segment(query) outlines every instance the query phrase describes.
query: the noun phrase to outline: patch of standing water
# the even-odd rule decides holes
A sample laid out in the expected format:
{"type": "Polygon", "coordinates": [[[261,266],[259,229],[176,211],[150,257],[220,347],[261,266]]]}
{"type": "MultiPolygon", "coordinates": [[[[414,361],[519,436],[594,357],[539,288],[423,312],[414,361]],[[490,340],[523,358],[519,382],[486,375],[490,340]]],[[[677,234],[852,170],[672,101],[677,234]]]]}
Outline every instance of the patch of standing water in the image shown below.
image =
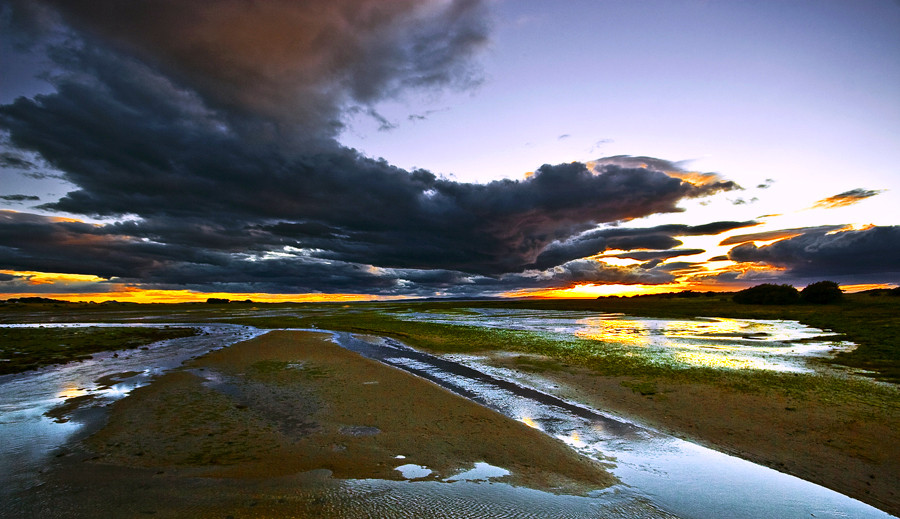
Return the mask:
{"type": "MultiPolygon", "coordinates": [[[[463,471],[457,474],[444,479],[443,481],[448,482],[468,481],[471,482],[488,481],[505,477],[511,474],[508,470],[488,464],[484,462],[476,462],[473,468],[463,471]]],[[[405,464],[395,468],[404,478],[409,480],[425,478],[433,474],[433,471],[424,466],[412,464],[405,464]]]]}
{"type": "Polygon", "coordinates": [[[427,477],[432,474],[433,471],[424,466],[412,464],[404,464],[393,469],[400,472],[403,478],[411,480],[414,479],[418,479],[427,477]]]}
{"type": "Polygon", "coordinates": [[[509,471],[500,467],[497,467],[484,462],[477,462],[473,468],[444,480],[449,482],[458,481],[487,481],[493,479],[501,478],[510,475],[509,471]]]}
{"type": "Polygon", "coordinates": [[[609,347],[628,355],[639,355],[650,362],[682,367],[700,366],[727,369],[755,369],[794,372],[809,372],[822,369],[809,361],[854,349],[855,344],[835,339],[829,332],[806,326],[796,321],[717,318],[678,319],[631,317],[620,314],[602,314],[574,311],[543,311],[508,309],[469,309],[464,313],[443,314],[438,312],[397,312],[394,316],[406,320],[522,331],[539,333],[550,339],[568,340],[573,337],[595,341],[599,348],[609,347]]]}
{"type": "MultiPolygon", "coordinates": [[[[51,366],[30,372],[0,376],[0,459],[0,497],[37,485],[40,469],[51,455],[64,455],[63,446],[84,432],[85,425],[103,415],[102,407],[125,396],[136,388],[148,384],[153,377],[180,366],[185,361],[213,350],[246,340],[265,332],[252,327],[226,324],[183,324],[161,323],[146,326],[160,327],[173,326],[197,328],[200,333],[194,336],[160,341],[143,348],[95,353],[92,359],[51,366]]],[[[65,323],[66,324],[0,325],[6,327],[101,327],[142,326],[137,324],[65,323]]]]}

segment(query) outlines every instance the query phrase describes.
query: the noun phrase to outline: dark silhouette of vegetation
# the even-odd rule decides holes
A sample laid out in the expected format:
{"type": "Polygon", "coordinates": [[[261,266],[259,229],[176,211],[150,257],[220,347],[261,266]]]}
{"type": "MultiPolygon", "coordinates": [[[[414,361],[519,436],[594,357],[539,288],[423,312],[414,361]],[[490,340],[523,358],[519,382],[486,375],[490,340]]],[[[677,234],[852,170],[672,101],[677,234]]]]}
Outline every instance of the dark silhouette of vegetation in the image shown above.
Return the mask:
{"type": "Polygon", "coordinates": [[[843,293],[837,283],[832,281],[820,281],[809,285],[800,292],[801,301],[805,303],[822,304],[832,304],[841,301],[843,297],[843,293]]]}
{"type": "Polygon", "coordinates": [[[18,298],[11,298],[4,301],[7,303],[34,304],[63,304],[70,303],[67,301],[59,300],[55,299],[40,297],[20,297],[18,298]]]}
{"type": "Polygon", "coordinates": [[[230,300],[226,298],[218,298],[210,297],[212,298],[208,298],[206,302],[209,304],[225,304],[230,303],[230,300]]]}
{"type": "Polygon", "coordinates": [[[784,305],[797,303],[800,299],[800,294],[793,286],[789,285],[761,284],[735,293],[732,298],[735,303],[746,304],[784,305]]]}

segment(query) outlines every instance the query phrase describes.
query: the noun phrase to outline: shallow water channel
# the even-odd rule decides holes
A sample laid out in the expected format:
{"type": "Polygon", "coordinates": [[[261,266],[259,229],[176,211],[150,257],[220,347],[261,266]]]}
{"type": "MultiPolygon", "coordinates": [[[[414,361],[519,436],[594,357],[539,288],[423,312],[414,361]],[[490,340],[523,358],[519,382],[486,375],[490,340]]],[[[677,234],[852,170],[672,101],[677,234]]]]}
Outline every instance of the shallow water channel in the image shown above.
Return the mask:
{"type": "Polygon", "coordinates": [[[456,393],[561,439],[583,454],[599,460],[610,459],[615,466],[612,471],[624,484],[605,491],[598,496],[620,493],[642,498],[677,517],[692,518],[753,518],[768,517],[789,518],[828,517],[843,518],[892,517],[873,507],[823,487],[777,471],[639,426],[584,406],[565,401],[537,390],[459,363],[420,352],[391,339],[363,340],[346,333],[334,333],[334,340],[341,346],[423,377],[456,393]]]}
{"type": "MultiPolygon", "coordinates": [[[[398,473],[410,481],[359,480],[339,482],[332,498],[342,517],[381,515],[395,517],[426,516],[438,509],[452,517],[659,517],[708,518],[892,517],[870,506],[820,486],[640,426],[593,409],[562,400],[512,380],[500,370],[425,354],[391,339],[361,338],[342,332],[333,332],[333,340],[343,347],[417,375],[562,440],[581,453],[609,463],[622,484],[584,496],[562,496],[491,481],[505,473],[504,467],[479,466],[448,481],[418,480],[430,473],[428,468],[397,462],[398,473]]],[[[54,456],[91,429],[83,424],[98,424],[105,405],[197,355],[266,333],[251,327],[222,324],[187,325],[161,322],[152,326],[194,326],[203,330],[200,336],[158,342],[145,349],[101,353],[89,361],[50,367],[34,372],[0,377],[0,497],[6,498],[40,483],[40,472],[50,467],[54,456]],[[47,411],[72,397],[86,397],[86,403],[66,421],[58,422],[44,415],[47,411]]],[[[62,326],[99,326],[94,323],[62,326]]]]}
{"type": "MultiPolygon", "coordinates": [[[[86,430],[85,425],[95,422],[104,415],[104,406],[127,395],[132,390],[147,384],[156,376],[179,366],[185,361],[219,348],[252,338],[268,331],[245,326],[226,324],[179,324],[176,326],[197,328],[200,333],[194,336],[160,341],[145,348],[95,353],[90,360],[46,367],[38,370],[19,374],[0,376],[0,493],[0,497],[34,486],[51,458],[61,453],[68,442],[78,438],[86,430]],[[55,419],[44,414],[71,399],[80,399],[78,408],[69,419],[55,419]]],[[[2,325],[8,327],[80,327],[167,326],[163,324],[146,325],[136,324],[68,323],[64,324],[40,324],[2,325]]]]}

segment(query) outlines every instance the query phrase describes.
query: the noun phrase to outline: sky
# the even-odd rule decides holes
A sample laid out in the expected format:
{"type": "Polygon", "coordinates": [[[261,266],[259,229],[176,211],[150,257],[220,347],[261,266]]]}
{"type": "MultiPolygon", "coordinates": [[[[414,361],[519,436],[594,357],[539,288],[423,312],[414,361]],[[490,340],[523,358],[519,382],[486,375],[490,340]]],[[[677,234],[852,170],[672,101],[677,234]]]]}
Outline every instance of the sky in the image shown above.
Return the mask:
{"type": "Polygon", "coordinates": [[[361,0],[305,1],[187,0],[0,0],[0,298],[40,296],[71,300],[182,301],[221,297],[262,301],[296,301],[495,296],[583,297],[690,290],[734,291],[764,282],[795,286],[832,279],[849,291],[900,284],[900,6],[895,0],[827,1],[631,0],[361,0]]]}

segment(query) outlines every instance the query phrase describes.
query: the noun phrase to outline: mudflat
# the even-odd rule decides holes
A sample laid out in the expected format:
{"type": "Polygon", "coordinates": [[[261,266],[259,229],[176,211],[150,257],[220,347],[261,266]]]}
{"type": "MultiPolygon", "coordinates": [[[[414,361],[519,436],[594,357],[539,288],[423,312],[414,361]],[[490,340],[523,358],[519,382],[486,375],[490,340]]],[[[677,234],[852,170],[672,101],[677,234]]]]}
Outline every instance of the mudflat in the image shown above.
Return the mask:
{"type": "Polygon", "coordinates": [[[327,335],[287,331],[277,331],[203,356],[137,390],[112,406],[107,424],[82,442],[78,450],[58,460],[57,466],[46,475],[45,484],[7,509],[42,517],[273,517],[341,516],[334,492],[342,480],[403,480],[397,466],[411,464],[433,471],[422,479],[441,481],[483,462],[511,472],[498,481],[560,493],[579,494],[607,487],[616,481],[602,464],[578,455],[560,441],[413,376],[345,350],[327,340],[327,335]]]}

